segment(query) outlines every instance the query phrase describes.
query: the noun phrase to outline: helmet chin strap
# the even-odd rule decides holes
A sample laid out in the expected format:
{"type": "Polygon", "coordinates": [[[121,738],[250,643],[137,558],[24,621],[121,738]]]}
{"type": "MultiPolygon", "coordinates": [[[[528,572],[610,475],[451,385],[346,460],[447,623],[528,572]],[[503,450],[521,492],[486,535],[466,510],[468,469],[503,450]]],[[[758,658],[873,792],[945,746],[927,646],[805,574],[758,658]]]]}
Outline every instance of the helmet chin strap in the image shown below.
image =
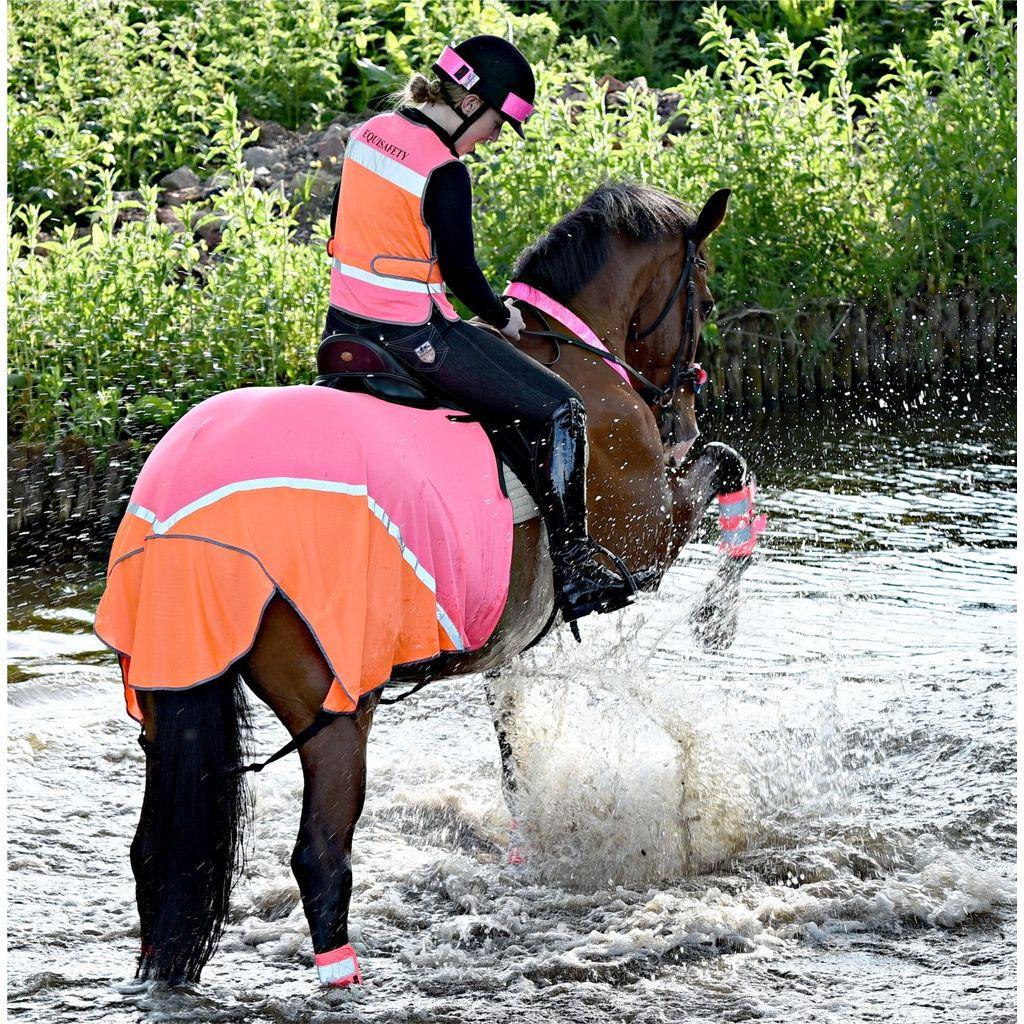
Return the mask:
{"type": "Polygon", "coordinates": [[[452,103],[442,90],[442,99],[459,117],[462,122],[461,126],[450,136],[453,144],[483,115],[488,108],[487,104],[481,102],[476,111],[470,115],[465,115],[456,104],[452,103]]]}

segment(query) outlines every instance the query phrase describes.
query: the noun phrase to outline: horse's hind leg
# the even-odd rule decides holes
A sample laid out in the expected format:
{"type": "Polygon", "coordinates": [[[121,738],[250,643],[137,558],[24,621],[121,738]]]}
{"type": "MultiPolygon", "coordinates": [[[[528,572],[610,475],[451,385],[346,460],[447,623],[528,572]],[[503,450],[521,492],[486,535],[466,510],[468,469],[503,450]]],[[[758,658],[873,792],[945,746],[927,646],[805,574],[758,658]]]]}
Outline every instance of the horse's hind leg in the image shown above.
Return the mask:
{"type": "MultiPolygon", "coordinates": [[[[366,746],[377,698],[376,694],[364,697],[353,715],[341,715],[299,748],[304,780],[304,794],[298,837],[290,863],[299,885],[321,980],[331,984],[348,984],[360,978],[354,951],[349,944],[348,916],[352,887],[351,854],[353,833],[364,803],[366,776],[366,746]]],[[[257,694],[272,709],[293,736],[311,723],[326,697],[333,675],[304,623],[283,599],[273,599],[242,675],[257,694]]]]}
{"type": "Polygon", "coordinates": [[[321,979],[329,983],[350,980],[355,968],[353,953],[353,970],[338,973],[331,955],[344,950],[349,945],[348,918],[353,880],[351,861],[353,834],[364,804],[366,779],[366,745],[376,697],[364,699],[356,716],[346,716],[315,737],[300,752],[304,776],[304,797],[299,833],[291,860],[292,869],[299,884],[321,979]]]}
{"type": "MultiPolygon", "coordinates": [[[[157,896],[159,880],[154,868],[155,863],[153,835],[154,831],[149,820],[154,814],[155,765],[152,757],[147,754],[145,791],[139,825],[130,848],[130,861],[135,879],[137,908],[140,916],[141,950],[139,965],[140,971],[144,962],[153,956],[153,936],[158,909],[157,896]]],[[[147,713],[145,718],[149,725],[143,729],[148,733],[146,738],[152,743],[155,717],[152,711],[152,695],[144,692],[139,694],[140,704],[147,713]]]]}

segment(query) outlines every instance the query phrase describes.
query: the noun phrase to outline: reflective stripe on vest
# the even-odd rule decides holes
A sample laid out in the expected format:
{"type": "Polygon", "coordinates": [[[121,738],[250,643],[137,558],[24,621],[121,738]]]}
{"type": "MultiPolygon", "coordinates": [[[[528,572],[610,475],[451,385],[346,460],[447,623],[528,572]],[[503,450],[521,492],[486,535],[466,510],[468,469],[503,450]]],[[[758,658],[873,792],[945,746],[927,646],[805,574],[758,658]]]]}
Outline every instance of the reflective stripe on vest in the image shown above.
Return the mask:
{"type": "Polygon", "coordinates": [[[423,198],[431,173],[444,164],[458,160],[430,128],[415,123],[397,113],[376,115],[353,132],[346,147],[338,203],[338,212],[330,249],[332,260],[330,303],[337,308],[370,320],[413,325],[426,323],[435,304],[449,321],[459,319],[447,297],[423,211],[423,198]]]}

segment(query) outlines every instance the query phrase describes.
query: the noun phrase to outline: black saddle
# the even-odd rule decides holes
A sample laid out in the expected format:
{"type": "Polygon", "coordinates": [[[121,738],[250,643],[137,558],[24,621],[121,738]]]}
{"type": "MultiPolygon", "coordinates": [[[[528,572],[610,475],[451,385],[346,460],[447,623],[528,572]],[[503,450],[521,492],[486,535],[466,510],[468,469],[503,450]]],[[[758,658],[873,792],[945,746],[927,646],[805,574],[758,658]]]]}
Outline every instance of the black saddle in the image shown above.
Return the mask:
{"type": "Polygon", "coordinates": [[[449,399],[430,386],[430,382],[406,367],[381,344],[355,334],[338,333],[325,338],[320,344],[317,355],[318,374],[313,384],[349,391],[361,392],[383,400],[424,409],[449,408],[462,412],[467,418],[471,418],[449,399]]]}

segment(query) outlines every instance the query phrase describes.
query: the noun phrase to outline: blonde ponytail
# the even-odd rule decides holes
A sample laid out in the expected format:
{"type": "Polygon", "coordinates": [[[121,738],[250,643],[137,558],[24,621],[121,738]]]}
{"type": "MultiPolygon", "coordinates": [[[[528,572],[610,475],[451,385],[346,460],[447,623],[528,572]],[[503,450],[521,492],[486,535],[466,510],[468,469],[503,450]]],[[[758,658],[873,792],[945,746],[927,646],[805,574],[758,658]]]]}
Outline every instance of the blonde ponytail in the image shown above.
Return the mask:
{"type": "Polygon", "coordinates": [[[414,73],[400,90],[387,94],[385,102],[389,111],[393,112],[403,106],[427,103],[443,103],[445,95],[456,105],[470,93],[461,86],[419,73],[414,73]]]}

